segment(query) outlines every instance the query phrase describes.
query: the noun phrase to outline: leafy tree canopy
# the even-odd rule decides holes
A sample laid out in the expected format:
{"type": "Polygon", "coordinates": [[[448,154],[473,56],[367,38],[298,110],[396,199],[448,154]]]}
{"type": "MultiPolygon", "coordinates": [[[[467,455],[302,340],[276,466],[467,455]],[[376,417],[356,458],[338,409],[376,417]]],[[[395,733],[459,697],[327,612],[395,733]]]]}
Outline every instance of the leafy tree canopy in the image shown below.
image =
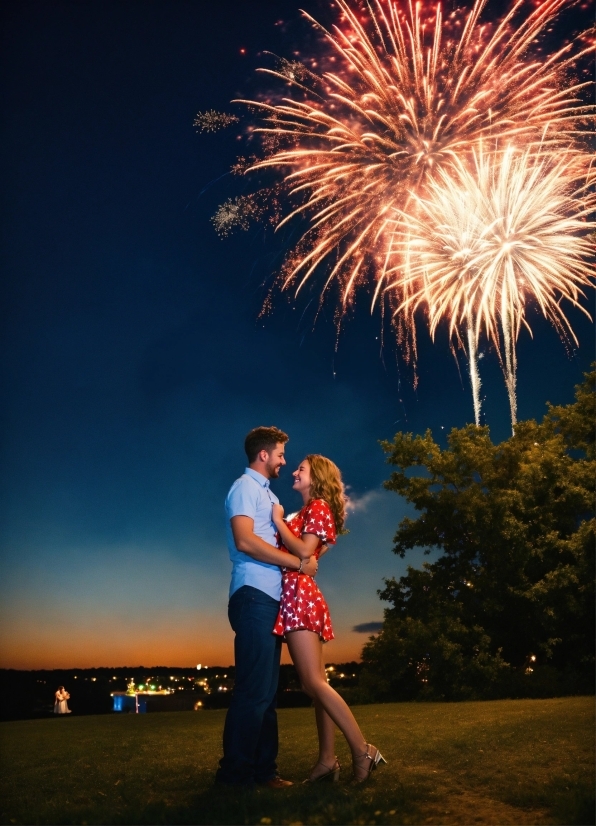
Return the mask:
{"type": "Polygon", "coordinates": [[[488,428],[472,425],[450,431],[447,449],[441,449],[428,430],[423,437],[399,432],[391,442],[382,442],[389,464],[396,468],[384,487],[401,495],[420,513],[416,519],[403,518],[395,535],[393,551],[403,558],[411,548],[440,551],[438,559],[419,570],[408,567],[406,576],[386,580],[380,598],[390,603],[381,633],[365,645],[363,687],[377,699],[423,697],[449,699],[585,689],[594,665],[594,579],[595,377],[594,370],[576,390],[576,402],[567,406],[550,406],[541,423],[531,420],[517,423],[514,436],[496,446],[491,441],[488,428]]]}

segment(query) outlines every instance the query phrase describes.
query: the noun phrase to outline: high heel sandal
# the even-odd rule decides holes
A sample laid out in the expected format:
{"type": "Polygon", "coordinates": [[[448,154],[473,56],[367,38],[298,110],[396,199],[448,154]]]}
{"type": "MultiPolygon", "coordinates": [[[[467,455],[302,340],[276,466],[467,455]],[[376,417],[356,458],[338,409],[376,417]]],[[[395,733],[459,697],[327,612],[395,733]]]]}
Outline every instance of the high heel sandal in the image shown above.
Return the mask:
{"type": "Polygon", "coordinates": [[[303,784],[309,784],[325,780],[329,780],[331,782],[337,782],[339,779],[340,771],[341,767],[339,761],[336,756],[333,766],[331,768],[320,761],[317,762],[313,768],[313,770],[320,765],[327,770],[326,772],[313,778],[309,778],[303,781],[303,784]]]}
{"type": "Polygon", "coordinates": [[[372,772],[381,762],[387,765],[387,762],[378,749],[370,744],[366,744],[366,750],[364,754],[356,756],[353,760],[353,772],[352,783],[357,784],[361,783],[367,780],[372,772]],[[356,766],[355,760],[362,760],[364,759],[370,761],[366,768],[366,772],[362,777],[357,777],[355,770],[356,766]],[[375,750],[374,755],[370,754],[371,749],[375,750]]]}

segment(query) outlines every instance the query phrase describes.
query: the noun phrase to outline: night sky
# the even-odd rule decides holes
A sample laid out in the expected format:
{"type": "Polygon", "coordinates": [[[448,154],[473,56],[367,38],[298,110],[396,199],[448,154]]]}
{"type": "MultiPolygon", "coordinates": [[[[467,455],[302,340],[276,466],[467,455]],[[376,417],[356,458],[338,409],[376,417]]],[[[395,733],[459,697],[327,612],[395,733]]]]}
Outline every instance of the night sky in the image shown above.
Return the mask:
{"type": "MultiPolygon", "coordinates": [[[[392,535],[408,509],[403,501],[380,487],[390,473],[378,442],[403,429],[422,434],[428,427],[442,443],[449,429],[474,420],[464,358],[457,367],[442,330],[433,344],[419,326],[418,389],[386,330],[384,350],[380,345],[381,322],[365,298],[343,329],[336,353],[332,306],[323,309],[313,330],[317,293],[299,297],[295,305],[281,300],[269,317],[258,320],[260,307],[292,236],[259,225],[221,241],[209,221],[220,202],[245,191],[246,181],[226,174],[239,153],[248,154],[243,124],[215,135],[198,135],[192,125],[196,112],[210,108],[240,113],[228,101],[256,93],[255,67],[265,64],[264,50],[288,57],[319,47],[295,0],[192,2],[188,0],[149,0],[68,2],[15,0],[2,4],[3,215],[2,474],[1,668],[230,664],[233,638],[226,614],[230,567],[225,543],[223,501],[230,484],[244,470],[243,438],[252,426],[274,424],[289,433],[288,466],[274,487],[289,512],[300,504],[290,489],[291,472],[307,452],[322,452],[340,465],[356,506],[348,524],[350,532],[322,562],[318,581],[330,604],[337,639],[326,650],[327,661],[357,659],[367,635],[354,627],[383,619],[377,592],[384,580],[424,561],[420,552],[403,561],[391,553],[392,535]]],[[[535,339],[523,331],[519,344],[519,418],[542,417],[546,401],[568,403],[594,356],[592,324],[577,311],[568,312],[582,346],[568,353],[549,323],[530,313],[535,339]]],[[[496,442],[510,434],[508,402],[496,355],[484,346],[481,366],[487,423],[496,442]]],[[[300,5],[328,22],[327,5],[321,0],[300,5]]]]}

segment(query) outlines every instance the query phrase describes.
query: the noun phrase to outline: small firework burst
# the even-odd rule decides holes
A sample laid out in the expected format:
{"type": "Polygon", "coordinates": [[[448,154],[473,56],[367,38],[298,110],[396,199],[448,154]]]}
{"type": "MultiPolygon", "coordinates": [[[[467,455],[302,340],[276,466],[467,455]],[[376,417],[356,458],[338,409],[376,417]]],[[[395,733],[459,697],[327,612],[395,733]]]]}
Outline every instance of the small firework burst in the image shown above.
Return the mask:
{"type": "Polygon", "coordinates": [[[281,207],[277,190],[273,188],[264,188],[254,193],[228,198],[224,203],[220,205],[211,219],[215,229],[220,238],[227,237],[237,230],[247,231],[254,222],[265,221],[272,224],[278,223],[281,207]]]}
{"type": "Polygon", "coordinates": [[[210,132],[214,133],[231,125],[239,122],[239,118],[233,115],[211,109],[203,112],[198,112],[192,124],[197,128],[197,132],[210,132]]]}
{"type": "Polygon", "coordinates": [[[228,237],[233,232],[239,229],[244,231],[248,230],[251,222],[259,218],[262,213],[257,203],[252,195],[231,197],[220,205],[211,219],[215,229],[220,238],[228,237]]]}

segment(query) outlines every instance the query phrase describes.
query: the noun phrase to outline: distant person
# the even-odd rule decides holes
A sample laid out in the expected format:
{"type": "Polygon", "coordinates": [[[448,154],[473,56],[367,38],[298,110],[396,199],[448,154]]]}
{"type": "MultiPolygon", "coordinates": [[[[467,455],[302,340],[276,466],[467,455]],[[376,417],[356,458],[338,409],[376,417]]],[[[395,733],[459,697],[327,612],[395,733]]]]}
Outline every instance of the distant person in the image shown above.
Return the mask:
{"type": "MultiPolygon", "coordinates": [[[[319,757],[306,782],[314,782],[326,779],[336,781],[339,777],[340,765],[335,753],[335,725],[343,732],[352,753],[353,782],[359,783],[367,779],[380,762],[386,762],[377,748],[366,742],[350,709],[344,700],[327,682],[322,644],[334,638],[328,607],[324,598],[308,571],[298,569],[293,562],[284,567],[281,604],[273,630],[278,637],[284,636],[304,691],[313,699],[319,740],[319,757]]],[[[319,558],[336,540],[337,533],[343,530],[346,498],[340,472],[335,464],[324,456],[313,454],[305,458],[294,473],[293,489],[302,495],[303,508],[284,523],[282,505],[273,504],[273,520],[280,536],[282,550],[301,560],[319,558]]]]}
{"type": "Polygon", "coordinates": [[[235,682],[231,704],[226,716],[223,737],[223,757],[216,775],[216,782],[240,786],[265,785],[278,790],[293,785],[279,776],[277,771],[278,733],[276,705],[282,638],[271,633],[280,609],[282,566],[312,575],[316,573],[318,563],[314,556],[301,558],[291,556],[277,547],[276,529],[272,521],[272,507],[279,502],[270,489],[270,480],[278,477],[280,470],[285,464],[284,451],[289,436],[275,427],[256,427],[247,436],[244,444],[249,465],[232,486],[225,501],[228,550],[233,565],[228,614],[231,626],[235,633],[235,682]]]}
{"type": "Polygon", "coordinates": [[[68,708],[67,701],[70,698],[70,694],[65,690],[64,686],[60,686],[55,694],[54,714],[68,714],[72,711],[68,708]]]}

